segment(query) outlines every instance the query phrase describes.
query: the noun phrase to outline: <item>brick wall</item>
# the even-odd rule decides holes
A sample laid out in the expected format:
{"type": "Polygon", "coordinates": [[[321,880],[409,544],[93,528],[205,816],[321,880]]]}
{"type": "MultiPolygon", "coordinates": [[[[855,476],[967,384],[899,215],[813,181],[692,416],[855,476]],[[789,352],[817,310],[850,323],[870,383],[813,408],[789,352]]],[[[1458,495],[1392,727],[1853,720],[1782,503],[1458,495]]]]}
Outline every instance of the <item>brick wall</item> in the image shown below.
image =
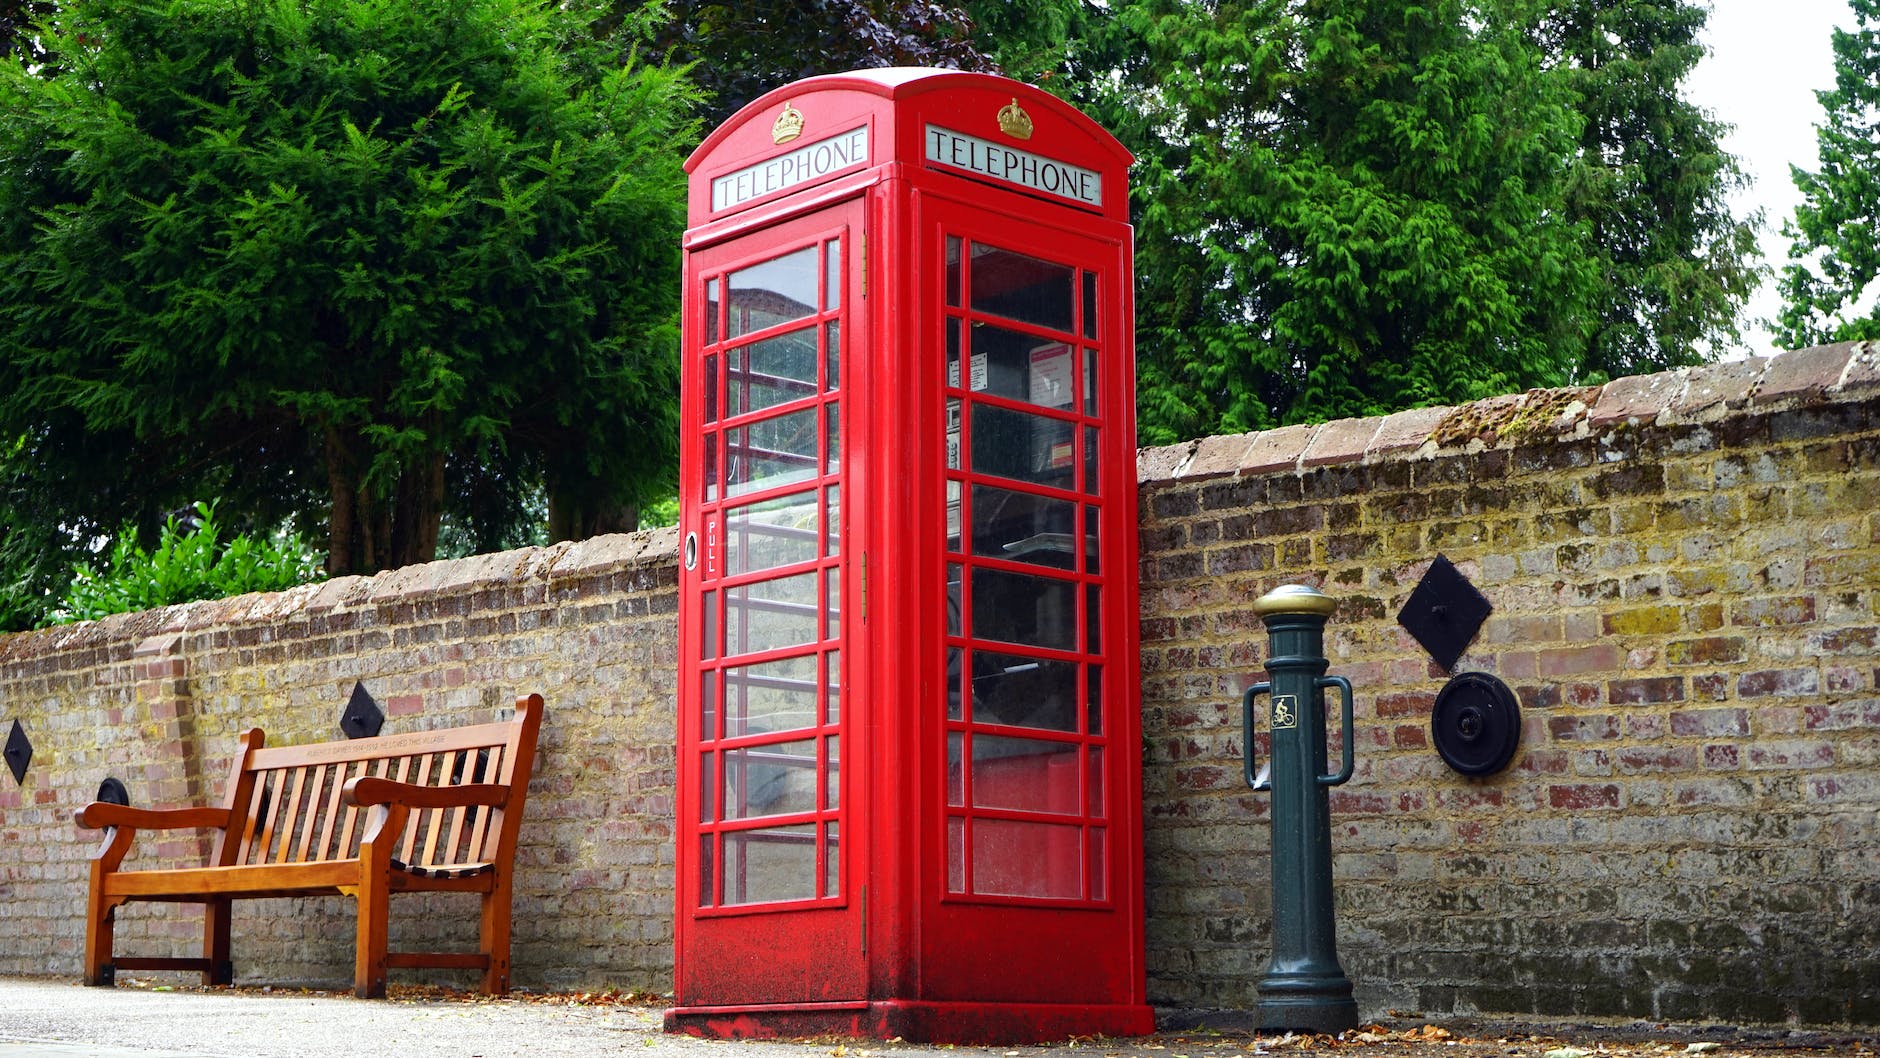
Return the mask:
{"type": "MultiPolygon", "coordinates": [[[[1634,1016],[1668,1020],[1880,1025],[1880,357],[1864,345],[1367,419],[1215,439],[1142,452],[1145,782],[1151,1000],[1167,1009],[1249,1008],[1267,956],[1266,800],[1240,785],[1239,694],[1259,673],[1265,637],[1248,604],[1282,582],[1314,583],[1340,601],[1326,640],[1334,669],[1357,683],[1357,777],[1332,798],[1342,955],[1366,1014],[1402,1010],[1634,1016]],[[1449,771],[1429,745],[1429,708],[1444,679],[1395,620],[1407,594],[1439,552],[1457,564],[1496,609],[1457,669],[1493,672],[1517,690],[1526,717],[1521,748],[1507,772],[1476,780],[1449,771]]],[[[69,817],[112,774],[144,805],[217,796],[237,732],[260,724],[275,744],[329,738],[355,680],[388,708],[388,731],[481,720],[517,692],[541,690],[550,703],[518,868],[515,968],[523,986],[666,988],[670,970],[674,536],[666,531],[441,563],[279,593],[175,608],[0,639],[0,733],[17,716],[36,747],[27,782],[0,784],[0,974],[77,974],[86,840],[69,817]]],[[[339,899],[237,905],[235,958],[244,979],[344,981],[350,968],[351,909],[339,899]]],[[[120,912],[126,944],[193,952],[195,913],[139,905],[120,912]]],[[[394,912],[394,941],[468,942],[462,915],[394,912]]],[[[197,851],[185,840],[154,851],[183,858],[197,851]]]]}

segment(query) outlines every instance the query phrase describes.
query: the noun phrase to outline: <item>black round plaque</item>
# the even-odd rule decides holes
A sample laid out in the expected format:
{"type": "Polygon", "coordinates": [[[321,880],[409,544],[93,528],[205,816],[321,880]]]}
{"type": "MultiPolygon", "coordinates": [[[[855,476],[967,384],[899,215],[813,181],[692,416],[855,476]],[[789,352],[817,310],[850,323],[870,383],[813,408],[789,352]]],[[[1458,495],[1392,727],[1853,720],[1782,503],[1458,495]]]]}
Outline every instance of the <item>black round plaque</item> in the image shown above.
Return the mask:
{"type": "Polygon", "coordinates": [[[130,802],[127,789],[124,783],[116,777],[108,777],[102,781],[97,793],[95,800],[122,806],[129,806],[130,802]]]}
{"type": "Polygon", "coordinates": [[[1504,769],[1512,759],[1520,741],[1520,715],[1516,696],[1501,680],[1487,673],[1467,672],[1454,676],[1437,694],[1432,712],[1432,736],[1440,756],[1454,770],[1468,776],[1486,776],[1504,769]]]}

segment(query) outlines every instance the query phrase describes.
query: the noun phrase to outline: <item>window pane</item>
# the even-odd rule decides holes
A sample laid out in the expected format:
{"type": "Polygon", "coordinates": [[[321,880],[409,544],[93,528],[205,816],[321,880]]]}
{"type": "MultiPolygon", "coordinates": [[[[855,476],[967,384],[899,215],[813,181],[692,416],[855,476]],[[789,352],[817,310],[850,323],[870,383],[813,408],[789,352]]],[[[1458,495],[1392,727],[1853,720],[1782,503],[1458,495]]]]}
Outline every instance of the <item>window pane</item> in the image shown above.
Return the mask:
{"type": "Polygon", "coordinates": [[[1107,890],[1107,831],[1103,828],[1091,828],[1087,833],[1089,848],[1090,870],[1088,899],[1100,901],[1108,899],[1107,890]]]}
{"type": "Polygon", "coordinates": [[[825,296],[824,305],[831,310],[841,308],[841,279],[842,275],[841,262],[841,240],[831,240],[825,244],[825,296]]]}
{"type": "Polygon", "coordinates": [[[1073,329],[1073,268],[993,247],[974,244],[970,271],[971,306],[973,310],[1067,332],[1073,329]]]}
{"type": "Polygon", "coordinates": [[[826,415],[825,423],[824,474],[834,474],[840,471],[841,450],[840,445],[840,405],[832,402],[825,405],[826,415]]]}
{"type": "Polygon", "coordinates": [[[725,738],[813,727],[817,722],[816,655],[808,655],[748,666],[727,668],[724,675],[725,695],[725,738]]]}
{"type": "Polygon", "coordinates": [[[947,821],[948,837],[947,851],[948,867],[948,893],[963,893],[965,889],[965,821],[957,817],[949,817],[947,821]]]}
{"type": "Polygon", "coordinates": [[[826,619],[825,638],[833,640],[839,638],[841,631],[840,621],[841,601],[841,572],[839,567],[831,567],[826,571],[827,579],[825,587],[824,610],[826,619]]]}
{"type": "Polygon", "coordinates": [[[955,807],[964,807],[964,763],[963,754],[964,736],[956,732],[948,734],[947,753],[947,782],[948,786],[947,805],[955,807]]]}
{"type": "Polygon", "coordinates": [[[1104,732],[1102,701],[1102,666],[1093,664],[1088,666],[1086,678],[1086,730],[1089,735],[1100,735],[1104,732]]]}
{"type": "Polygon", "coordinates": [[[1082,355],[1083,393],[1083,412],[1086,416],[1095,417],[1100,413],[1097,399],[1096,350],[1085,348],[1082,355]]]}
{"type": "Polygon", "coordinates": [[[1088,749],[1089,773],[1086,784],[1088,796],[1088,800],[1085,811],[1088,816],[1099,819],[1105,817],[1104,795],[1104,749],[1099,746],[1093,746],[1088,749]]]}
{"type": "Polygon", "coordinates": [[[698,904],[702,907],[713,905],[713,888],[716,875],[714,852],[716,844],[716,834],[707,833],[700,835],[699,862],[700,868],[698,878],[699,889],[698,904]]]}
{"type": "Polygon", "coordinates": [[[838,824],[832,822],[825,826],[824,864],[824,897],[835,897],[840,895],[840,868],[838,824]]]}
{"type": "Polygon", "coordinates": [[[948,566],[947,575],[946,626],[947,634],[956,636],[963,634],[962,623],[962,566],[956,563],[948,566]]]}
{"type": "Polygon", "coordinates": [[[973,553],[1067,570],[1073,568],[1076,556],[1075,526],[1077,505],[1073,502],[975,484],[972,493],[973,553]]]}
{"type": "Polygon", "coordinates": [[[972,471],[1064,489],[1074,488],[1074,427],[1069,422],[1002,408],[974,404],[970,426],[972,471]]]}
{"type": "Polygon", "coordinates": [[[702,642],[701,655],[703,660],[714,660],[718,655],[719,645],[717,615],[717,598],[714,592],[704,592],[702,596],[702,642]]]}
{"type": "Polygon", "coordinates": [[[974,638],[1072,651],[1077,650],[1075,585],[1065,581],[997,570],[974,569],[972,573],[971,634],[974,638]]]}
{"type": "Polygon", "coordinates": [[[816,559],[818,555],[819,515],[815,491],[809,491],[730,509],[725,518],[727,575],[753,572],[816,559]]]}
{"type": "Polygon", "coordinates": [[[960,540],[963,486],[961,482],[949,479],[946,484],[946,550],[956,553],[961,549],[960,540]]]}
{"type": "Polygon", "coordinates": [[[962,403],[957,399],[949,399],[946,403],[946,468],[958,470],[961,466],[961,427],[962,403]]]}
{"type": "Polygon", "coordinates": [[[1098,316],[1097,309],[1097,277],[1094,273],[1086,272],[1082,274],[1083,286],[1083,333],[1086,338],[1096,338],[1098,316]]]}
{"type": "Polygon", "coordinates": [[[825,663],[825,710],[824,723],[832,725],[840,722],[841,681],[840,664],[840,656],[838,651],[830,651],[824,655],[825,663]]]}
{"type": "Polygon", "coordinates": [[[1075,899],[1083,897],[1081,827],[1005,820],[975,819],[972,828],[972,891],[980,894],[1075,899]]]}
{"type": "Polygon", "coordinates": [[[841,348],[840,331],[840,321],[831,320],[825,326],[825,368],[824,385],[826,390],[837,390],[840,385],[841,348]]]}
{"type": "Polygon", "coordinates": [[[727,431],[727,496],[735,496],[804,480],[815,476],[817,465],[817,408],[811,407],[795,413],[764,420],[727,431]]]}
{"type": "Polygon", "coordinates": [[[962,648],[950,647],[947,652],[946,683],[946,690],[948,698],[948,719],[954,720],[964,719],[961,689],[965,654],[962,648]]]}
{"type": "Polygon", "coordinates": [[[724,777],[724,819],[729,820],[816,811],[817,805],[816,744],[814,739],[727,751],[722,754],[724,777]]]}
{"type": "Polygon", "coordinates": [[[824,555],[833,556],[840,553],[841,514],[840,485],[832,485],[826,491],[826,509],[824,551],[824,555]]]}
{"type": "Polygon", "coordinates": [[[705,358],[703,387],[704,422],[708,423],[717,422],[719,393],[718,384],[718,356],[714,354],[705,358]]]}
{"type": "Polygon", "coordinates": [[[791,332],[727,351],[727,416],[734,416],[757,411],[817,393],[817,362],[816,333],[813,328],[791,332]]]}
{"type": "Polygon", "coordinates": [[[708,345],[716,343],[719,338],[720,311],[719,280],[715,276],[706,283],[705,327],[704,343],[708,345]]]}
{"type": "Polygon", "coordinates": [[[1084,510],[1084,571],[1093,574],[1100,573],[1099,532],[1100,523],[1098,507],[1087,506],[1084,510]]]}
{"type": "Polygon", "coordinates": [[[840,808],[840,740],[839,736],[831,736],[825,740],[827,757],[824,775],[824,789],[823,804],[824,810],[833,811],[840,808]]]}
{"type": "Polygon", "coordinates": [[[945,384],[951,388],[981,388],[970,384],[981,382],[980,377],[973,377],[963,383],[961,374],[960,361],[962,350],[962,322],[956,318],[948,318],[946,324],[947,369],[945,384]]]}
{"type": "Polygon", "coordinates": [[[699,787],[700,803],[700,821],[707,824],[715,821],[716,800],[715,796],[716,784],[714,770],[714,754],[708,752],[700,755],[699,787]]]}
{"type": "Polygon", "coordinates": [[[1084,436],[1084,490],[1088,495],[1100,495],[1101,466],[1099,462],[1098,431],[1095,427],[1086,426],[1083,430],[1084,436]]]}
{"type": "Polygon", "coordinates": [[[975,734],[972,739],[972,802],[975,807],[1080,815],[1087,800],[1079,776],[1080,743],[1021,739],[975,734]]]}
{"type": "Polygon", "coordinates": [[[1074,401],[1073,346],[1063,342],[1046,340],[976,321],[972,326],[968,377],[965,388],[1048,407],[1069,409],[1074,401]]]}
{"type": "Polygon", "coordinates": [[[718,704],[717,670],[708,670],[702,673],[701,690],[700,739],[704,741],[712,741],[718,739],[717,726],[718,704]]]}
{"type": "Polygon", "coordinates": [[[1099,586],[1095,584],[1087,584],[1085,592],[1086,638],[1085,652],[1092,654],[1102,653],[1101,638],[1101,630],[1102,624],[1100,606],[1100,593],[1099,586]]]}
{"type": "Polygon", "coordinates": [[[724,904],[730,905],[810,899],[815,898],[818,854],[815,823],[724,834],[724,904]]]}
{"type": "Polygon", "coordinates": [[[819,576],[813,572],[765,581],[726,590],[726,656],[811,644],[817,640],[820,621],[819,576]]]}
{"type": "Polygon", "coordinates": [[[946,241],[946,305],[956,307],[960,305],[960,296],[961,239],[956,236],[949,236],[946,241]]]}
{"type": "Polygon", "coordinates": [[[729,278],[728,319],[729,337],[735,337],[816,313],[818,272],[817,249],[811,246],[784,256],[732,273],[729,278]]]}
{"type": "Polygon", "coordinates": [[[703,474],[704,500],[709,503],[718,499],[718,477],[719,469],[717,456],[718,448],[718,436],[715,431],[704,436],[703,457],[703,474]]]}
{"type": "Polygon", "coordinates": [[[1078,701],[1078,664],[983,651],[973,651],[972,720],[976,723],[1007,725],[1071,732],[1077,729],[1078,701]]]}

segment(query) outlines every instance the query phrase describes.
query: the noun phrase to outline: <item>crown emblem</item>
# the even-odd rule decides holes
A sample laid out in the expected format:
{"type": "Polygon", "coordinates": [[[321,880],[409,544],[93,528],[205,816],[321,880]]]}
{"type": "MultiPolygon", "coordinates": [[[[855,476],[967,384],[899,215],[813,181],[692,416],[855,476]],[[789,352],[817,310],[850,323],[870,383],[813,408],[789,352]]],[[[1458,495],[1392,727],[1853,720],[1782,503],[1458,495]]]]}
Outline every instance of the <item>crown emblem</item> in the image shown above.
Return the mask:
{"type": "Polygon", "coordinates": [[[773,142],[780,145],[794,140],[802,133],[805,122],[803,114],[787,102],[772,127],[773,142]]]}
{"type": "Polygon", "coordinates": [[[1027,112],[1020,107],[1014,97],[1010,104],[1000,109],[997,115],[998,125],[1003,132],[1017,139],[1024,140],[1031,138],[1034,128],[1033,122],[1027,112]]]}

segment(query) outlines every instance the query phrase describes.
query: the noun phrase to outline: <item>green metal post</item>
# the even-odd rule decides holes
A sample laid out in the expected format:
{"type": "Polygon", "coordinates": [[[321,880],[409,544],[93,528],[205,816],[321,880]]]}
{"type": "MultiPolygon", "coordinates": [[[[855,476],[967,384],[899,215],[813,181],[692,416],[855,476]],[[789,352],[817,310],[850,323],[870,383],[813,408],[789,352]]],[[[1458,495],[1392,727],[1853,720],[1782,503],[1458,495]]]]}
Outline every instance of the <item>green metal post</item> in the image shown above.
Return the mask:
{"type": "Polygon", "coordinates": [[[1244,754],[1249,785],[1272,793],[1270,813],[1273,917],[1272,956],[1268,971],[1258,984],[1257,1018],[1260,1029],[1337,1033],[1359,1025],[1351,984],[1336,955],[1328,788],[1350,780],[1354,762],[1352,693],[1348,680],[1326,676],[1323,629],[1335,600],[1309,587],[1292,585],[1275,589],[1253,604],[1269,630],[1268,682],[1249,688],[1243,700],[1244,754]],[[1341,771],[1323,775],[1328,744],[1322,691],[1332,686],[1340,689],[1344,738],[1341,771]],[[1254,700],[1262,694],[1269,694],[1270,761],[1265,772],[1254,775],[1254,700]]]}

